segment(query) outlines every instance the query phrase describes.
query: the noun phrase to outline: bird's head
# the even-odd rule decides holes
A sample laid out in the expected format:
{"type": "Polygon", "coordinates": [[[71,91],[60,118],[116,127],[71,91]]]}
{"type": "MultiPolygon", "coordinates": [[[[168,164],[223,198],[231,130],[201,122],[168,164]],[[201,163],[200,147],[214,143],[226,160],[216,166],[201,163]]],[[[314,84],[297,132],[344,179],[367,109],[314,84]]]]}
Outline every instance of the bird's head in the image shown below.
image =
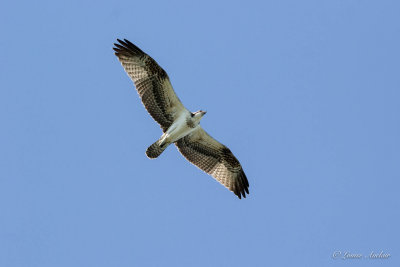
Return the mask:
{"type": "Polygon", "coordinates": [[[206,114],[206,111],[198,110],[200,111],[197,111],[193,113],[191,113],[191,116],[195,121],[200,122],[201,118],[206,114]]]}

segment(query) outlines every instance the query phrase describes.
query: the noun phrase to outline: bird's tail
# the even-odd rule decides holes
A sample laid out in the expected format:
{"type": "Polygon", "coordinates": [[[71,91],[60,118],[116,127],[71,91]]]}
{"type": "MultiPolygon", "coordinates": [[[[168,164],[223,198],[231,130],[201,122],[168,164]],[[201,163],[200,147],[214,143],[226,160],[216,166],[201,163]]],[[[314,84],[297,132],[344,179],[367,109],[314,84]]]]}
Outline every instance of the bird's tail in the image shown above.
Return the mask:
{"type": "Polygon", "coordinates": [[[147,156],[152,159],[159,157],[163,151],[167,148],[169,144],[165,143],[161,143],[160,139],[159,141],[158,139],[157,141],[147,148],[146,153],[147,156]]]}

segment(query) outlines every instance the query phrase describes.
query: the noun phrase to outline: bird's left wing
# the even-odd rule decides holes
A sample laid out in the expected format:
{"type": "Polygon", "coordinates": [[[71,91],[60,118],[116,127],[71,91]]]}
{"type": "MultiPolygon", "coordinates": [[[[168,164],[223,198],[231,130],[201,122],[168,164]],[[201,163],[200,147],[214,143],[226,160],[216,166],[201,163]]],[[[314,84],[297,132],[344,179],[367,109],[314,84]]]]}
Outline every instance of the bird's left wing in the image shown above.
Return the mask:
{"type": "Polygon", "coordinates": [[[249,183],[240,163],[228,148],[213,138],[202,129],[199,125],[192,133],[182,138],[175,143],[179,150],[186,159],[199,168],[209,174],[231,191],[235,193],[239,198],[246,197],[246,193],[249,194],[249,183]]]}
{"type": "Polygon", "coordinates": [[[138,92],[145,107],[150,114],[160,125],[164,132],[169,128],[180,112],[188,112],[179,99],[174,91],[167,74],[157,63],[157,62],[135,45],[126,39],[124,41],[117,39],[119,44],[115,43],[114,51],[119,60],[127,73],[133,81],[138,92]]]}

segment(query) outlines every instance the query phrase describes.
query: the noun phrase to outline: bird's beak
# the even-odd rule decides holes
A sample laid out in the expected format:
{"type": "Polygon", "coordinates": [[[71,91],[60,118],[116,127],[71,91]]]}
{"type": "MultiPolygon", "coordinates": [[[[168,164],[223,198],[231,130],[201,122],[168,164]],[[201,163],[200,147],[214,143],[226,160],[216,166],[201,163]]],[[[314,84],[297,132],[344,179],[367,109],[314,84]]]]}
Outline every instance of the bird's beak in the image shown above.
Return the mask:
{"type": "Polygon", "coordinates": [[[205,111],[201,111],[203,117],[207,112],[205,111]]]}

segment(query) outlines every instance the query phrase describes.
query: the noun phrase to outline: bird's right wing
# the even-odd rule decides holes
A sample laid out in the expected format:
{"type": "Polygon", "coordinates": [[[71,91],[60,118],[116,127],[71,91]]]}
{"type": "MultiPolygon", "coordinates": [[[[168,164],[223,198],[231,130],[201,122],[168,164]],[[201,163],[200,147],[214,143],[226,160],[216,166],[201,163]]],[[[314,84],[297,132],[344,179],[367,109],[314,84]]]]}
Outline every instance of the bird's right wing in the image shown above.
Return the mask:
{"type": "Polygon", "coordinates": [[[175,143],[179,150],[186,159],[199,168],[209,174],[231,191],[235,193],[239,198],[246,197],[246,193],[249,194],[249,183],[240,163],[228,148],[207,134],[199,125],[198,128],[188,135],[182,138],[175,143]]]}
{"type": "Polygon", "coordinates": [[[169,128],[180,112],[188,112],[179,99],[174,91],[167,74],[157,63],[157,62],[128,40],[124,39],[124,41],[117,39],[119,44],[115,43],[114,51],[125,70],[134,83],[144,105],[147,110],[150,114],[160,125],[164,132],[169,128]]]}

